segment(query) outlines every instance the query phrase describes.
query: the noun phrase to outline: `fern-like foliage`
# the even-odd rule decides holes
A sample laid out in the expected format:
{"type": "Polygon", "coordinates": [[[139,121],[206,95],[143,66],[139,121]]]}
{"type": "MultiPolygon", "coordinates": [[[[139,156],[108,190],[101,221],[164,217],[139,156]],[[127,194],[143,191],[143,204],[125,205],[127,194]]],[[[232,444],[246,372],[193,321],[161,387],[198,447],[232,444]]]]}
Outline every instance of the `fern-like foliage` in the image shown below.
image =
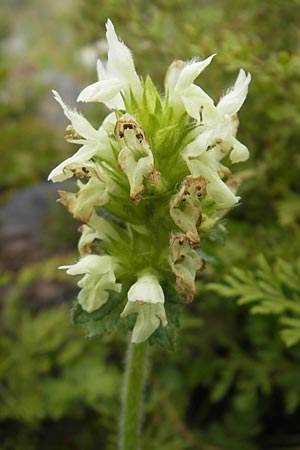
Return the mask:
{"type": "Polygon", "coordinates": [[[261,253],[257,258],[257,268],[253,270],[244,270],[236,267],[232,269],[230,274],[225,276],[223,283],[210,283],[207,289],[217,292],[222,296],[236,298],[239,305],[249,305],[251,313],[258,314],[277,315],[282,328],[280,333],[283,340],[287,346],[294,345],[300,341],[300,259],[297,259],[293,264],[282,259],[277,259],[271,266],[261,253]]]}

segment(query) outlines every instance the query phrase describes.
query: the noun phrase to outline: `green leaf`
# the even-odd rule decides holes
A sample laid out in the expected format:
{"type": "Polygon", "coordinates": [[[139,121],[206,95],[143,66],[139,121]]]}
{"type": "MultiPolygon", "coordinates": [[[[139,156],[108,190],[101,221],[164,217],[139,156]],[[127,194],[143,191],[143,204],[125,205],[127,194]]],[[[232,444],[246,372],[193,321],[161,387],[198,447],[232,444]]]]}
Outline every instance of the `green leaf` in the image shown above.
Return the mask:
{"type": "Polygon", "coordinates": [[[119,328],[125,328],[121,325],[123,321],[120,319],[120,315],[124,306],[124,300],[125,294],[121,294],[111,291],[108,301],[96,311],[89,313],[83,310],[81,306],[77,304],[73,312],[73,322],[77,325],[84,325],[86,332],[89,337],[107,335],[119,328]]]}
{"type": "Polygon", "coordinates": [[[274,315],[278,316],[278,322],[286,327],[279,334],[287,346],[292,346],[300,341],[300,300],[299,296],[300,284],[300,258],[293,264],[287,262],[278,258],[271,267],[263,255],[258,255],[257,260],[257,268],[252,271],[232,267],[230,275],[224,276],[224,283],[210,283],[207,287],[208,290],[214,291],[225,297],[237,298],[238,305],[249,305],[250,312],[254,314],[274,315]]]}

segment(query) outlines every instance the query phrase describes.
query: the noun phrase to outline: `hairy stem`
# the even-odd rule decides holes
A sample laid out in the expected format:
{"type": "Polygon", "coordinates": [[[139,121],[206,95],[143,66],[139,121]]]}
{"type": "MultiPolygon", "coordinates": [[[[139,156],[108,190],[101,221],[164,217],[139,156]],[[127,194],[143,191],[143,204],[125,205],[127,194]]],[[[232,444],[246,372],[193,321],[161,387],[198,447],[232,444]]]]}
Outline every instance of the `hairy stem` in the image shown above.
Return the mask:
{"type": "Polygon", "coordinates": [[[141,434],[142,412],[143,389],[145,381],[146,367],[146,362],[148,342],[146,341],[140,344],[133,344],[129,342],[124,380],[120,429],[120,450],[141,450],[141,434]]]}

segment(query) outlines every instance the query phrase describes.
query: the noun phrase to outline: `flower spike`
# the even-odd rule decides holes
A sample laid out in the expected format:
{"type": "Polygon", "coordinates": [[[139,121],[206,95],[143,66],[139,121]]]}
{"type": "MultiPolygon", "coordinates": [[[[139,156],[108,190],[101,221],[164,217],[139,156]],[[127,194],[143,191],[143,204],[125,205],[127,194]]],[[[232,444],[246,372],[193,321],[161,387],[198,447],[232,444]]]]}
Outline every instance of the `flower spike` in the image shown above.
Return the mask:
{"type": "Polygon", "coordinates": [[[202,60],[195,58],[189,61],[176,60],[170,65],[165,78],[165,93],[161,96],[148,75],[145,81],[137,75],[131,51],[117,35],[112,22],[108,19],[106,25],[106,36],[108,47],[107,61],[97,60],[98,80],[82,90],[77,100],[83,102],[100,102],[106,105],[111,111],[103,122],[94,126],[78,112],[66,106],[59,94],[54,90],[54,97],[70,122],[66,130],[66,141],[80,146],[76,153],[59,164],[48,176],[54,182],[77,176],[77,192],[59,191],[61,197],[58,201],[81,223],[78,247],[80,258],[76,264],[60,267],[72,275],[80,275],[78,301],[74,314],[74,320],[86,324],[93,334],[109,333],[114,329],[127,327],[131,332],[132,343],[138,344],[148,340],[173,348],[181,303],[190,303],[197,294],[196,279],[205,267],[204,254],[200,247],[215,229],[219,233],[224,231],[223,216],[241,200],[237,192],[239,183],[230,166],[245,161],[249,158],[248,148],[237,139],[239,120],[237,115],[246,98],[251,76],[241,69],[234,84],[217,103],[194,81],[213,62],[214,54],[202,60]]]}

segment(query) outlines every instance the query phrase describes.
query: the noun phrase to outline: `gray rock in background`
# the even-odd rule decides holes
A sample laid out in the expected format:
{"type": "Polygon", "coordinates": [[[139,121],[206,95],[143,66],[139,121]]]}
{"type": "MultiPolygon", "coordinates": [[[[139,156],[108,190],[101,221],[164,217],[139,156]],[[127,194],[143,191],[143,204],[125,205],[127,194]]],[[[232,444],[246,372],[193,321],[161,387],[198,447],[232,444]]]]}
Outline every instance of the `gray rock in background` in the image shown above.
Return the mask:
{"type": "MultiPolygon", "coordinates": [[[[7,202],[0,207],[0,266],[6,270],[16,270],[21,267],[27,262],[38,261],[43,257],[44,252],[40,245],[40,242],[45,232],[45,219],[50,209],[55,207],[58,196],[57,189],[70,189],[71,182],[57,183],[45,182],[38,185],[17,191],[7,202]]],[[[57,205],[58,209],[61,206],[57,205]]]]}

